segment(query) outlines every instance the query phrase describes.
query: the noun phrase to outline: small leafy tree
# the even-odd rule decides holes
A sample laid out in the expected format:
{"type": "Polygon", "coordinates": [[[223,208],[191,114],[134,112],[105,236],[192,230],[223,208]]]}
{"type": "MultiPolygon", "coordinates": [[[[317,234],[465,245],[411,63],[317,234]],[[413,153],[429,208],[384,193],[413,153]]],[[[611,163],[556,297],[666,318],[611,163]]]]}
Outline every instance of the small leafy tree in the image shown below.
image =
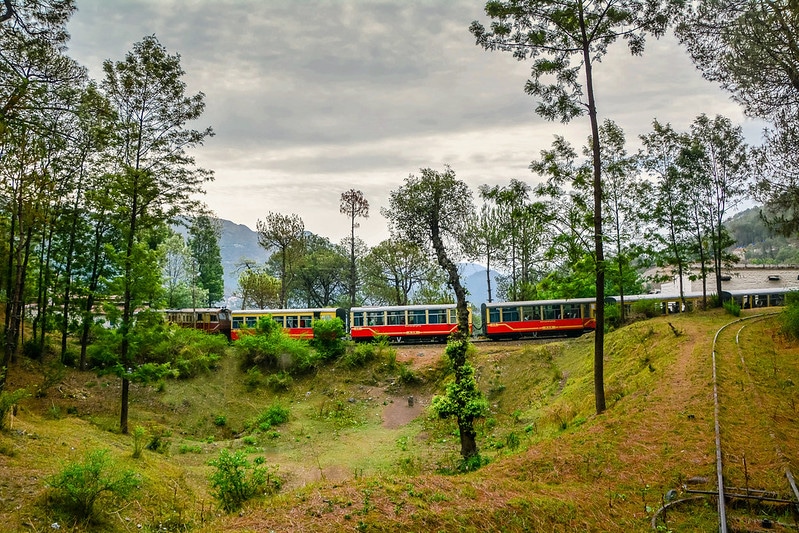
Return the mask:
{"type": "Polygon", "coordinates": [[[139,478],[133,470],[119,470],[116,464],[109,456],[108,449],[88,451],[83,462],[67,464],[60,472],[49,478],[47,482],[51,490],[50,500],[54,506],[81,520],[91,519],[94,513],[95,506],[101,498],[109,498],[113,500],[125,500],[138,488],[139,478]]]}
{"type": "MultiPolygon", "coordinates": [[[[473,424],[475,420],[484,416],[488,411],[487,401],[478,388],[474,375],[474,368],[467,361],[453,368],[456,379],[447,386],[445,395],[434,397],[431,403],[432,410],[441,418],[456,417],[460,432],[470,431],[474,433],[473,424]]],[[[452,358],[468,349],[468,341],[461,339],[449,341],[446,351],[448,357],[452,358]]],[[[480,466],[472,460],[479,455],[475,453],[471,456],[463,456],[465,469],[471,469],[475,466],[480,466]]]]}
{"type": "Polygon", "coordinates": [[[245,455],[242,451],[231,452],[224,448],[217,459],[208,462],[215,469],[210,476],[210,482],[213,489],[212,494],[224,511],[230,513],[239,510],[245,502],[258,494],[273,494],[280,490],[282,482],[278,476],[264,464],[264,457],[257,457],[252,464],[247,460],[245,455]]]}
{"type": "Polygon", "coordinates": [[[5,429],[6,419],[8,414],[18,402],[29,395],[24,388],[13,391],[0,391],[0,430],[5,429]]]}

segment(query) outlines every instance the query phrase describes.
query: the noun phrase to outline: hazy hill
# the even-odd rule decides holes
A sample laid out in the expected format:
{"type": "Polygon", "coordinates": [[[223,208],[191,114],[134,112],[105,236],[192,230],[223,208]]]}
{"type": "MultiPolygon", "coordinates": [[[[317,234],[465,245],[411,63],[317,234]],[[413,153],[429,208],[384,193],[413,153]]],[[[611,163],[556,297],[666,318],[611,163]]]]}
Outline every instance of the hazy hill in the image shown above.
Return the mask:
{"type": "MultiPolygon", "coordinates": [[[[227,299],[233,295],[238,286],[238,278],[241,271],[241,265],[244,259],[252,260],[257,264],[263,264],[268,258],[270,254],[258,244],[257,232],[242,224],[237,224],[227,220],[222,220],[222,235],[220,241],[220,248],[224,273],[225,294],[227,299]]],[[[478,305],[487,300],[486,275],[484,266],[465,262],[461,267],[463,281],[469,292],[469,299],[478,305]]],[[[492,292],[496,287],[497,273],[492,271],[492,292]]]]}

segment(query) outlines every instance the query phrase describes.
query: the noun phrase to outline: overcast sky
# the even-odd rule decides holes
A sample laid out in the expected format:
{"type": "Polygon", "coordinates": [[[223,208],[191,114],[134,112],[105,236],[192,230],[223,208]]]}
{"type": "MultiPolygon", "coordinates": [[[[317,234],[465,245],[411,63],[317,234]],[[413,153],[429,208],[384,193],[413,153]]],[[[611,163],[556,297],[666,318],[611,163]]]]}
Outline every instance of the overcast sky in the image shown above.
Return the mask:
{"type": "MultiPolygon", "coordinates": [[[[529,74],[529,63],[515,61],[508,53],[488,52],[475,45],[467,26],[476,19],[486,22],[481,0],[77,0],[78,10],[70,23],[70,55],[89,69],[91,77],[100,80],[103,60],[121,61],[134,43],[153,33],[171,54],[180,54],[190,94],[205,93],[206,111],[194,128],[212,127],[216,133],[196,153],[198,164],[215,172],[215,181],[207,186],[206,202],[219,217],[252,227],[270,211],[299,214],[308,230],[338,242],[349,234],[349,218],[339,213],[340,193],[352,188],[361,190],[370,203],[370,215],[357,232],[371,247],[388,236],[387,221],[379,214],[390,193],[423,167],[441,170],[447,164],[476,191],[480,184],[507,184],[511,178],[536,183],[527,165],[560,134],[581,147],[589,134],[588,117],[575,119],[569,126],[548,122],[534,115],[535,100],[522,91],[529,74]]],[[[630,56],[622,42],[612,46],[610,55],[594,67],[599,119],[611,118],[624,129],[631,151],[637,147],[637,135],[648,132],[654,118],[685,131],[699,113],[722,114],[743,125],[750,142],[759,142],[760,124],[745,119],[738,106],[716,86],[702,79],[681,47],[670,37],[649,41],[643,58],[630,56]]]]}

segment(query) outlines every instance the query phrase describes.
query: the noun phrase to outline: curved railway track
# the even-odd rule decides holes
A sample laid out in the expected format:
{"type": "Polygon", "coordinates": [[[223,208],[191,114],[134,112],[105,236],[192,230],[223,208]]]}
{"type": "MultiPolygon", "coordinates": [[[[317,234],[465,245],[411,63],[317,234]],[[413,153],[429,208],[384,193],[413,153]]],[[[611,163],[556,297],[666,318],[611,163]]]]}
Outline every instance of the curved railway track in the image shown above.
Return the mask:
{"type": "Polygon", "coordinates": [[[795,416],[795,409],[786,409],[793,402],[774,397],[775,385],[782,379],[785,386],[792,386],[796,379],[792,371],[778,368],[776,353],[772,358],[771,365],[763,357],[753,358],[758,338],[742,340],[742,334],[748,325],[771,317],[773,312],[743,318],[729,323],[718,330],[714,337],[711,356],[713,383],[715,458],[717,507],[720,533],[731,531],[759,531],[763,528],[780,530],[799,529],[794,513],[794,523],[791,527],[769,517],[762,509],[792,508],[795,514],[799,500],[799,492],[792,471],[792,462],[796,454],[796,447],[776,423],[777,419],[795,416]]]}

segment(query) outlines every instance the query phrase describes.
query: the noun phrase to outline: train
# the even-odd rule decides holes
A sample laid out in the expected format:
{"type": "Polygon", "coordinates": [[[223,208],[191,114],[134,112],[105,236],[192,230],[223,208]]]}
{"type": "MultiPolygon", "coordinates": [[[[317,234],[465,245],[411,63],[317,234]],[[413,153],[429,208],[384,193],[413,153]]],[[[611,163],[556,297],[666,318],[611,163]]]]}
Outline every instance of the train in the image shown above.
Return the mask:
{"type": "MultiPolygon", "coordinates": [[[[349,338],[357,342],[367,342],[384,337],[393,342],[444,342],[458,328],[456,304],[354,307],[349,310],[333,307],[297,309],[232,310],[224,308],[171,309],[166,311],[166,321],[185,327],[192,327],[211,333],[221,333],[234,341],[253,329],[261,317],[269,316],[279,324],[290,337],[301,339],[313,339],[313,326],[316,321],[338,318],[345,324],[349,338]]],[[[469,314],[469,329],[471,334],[494,340],[532,338],[544,336],[578,336],[596,329],[596,301],[593,297],[509,302],[493,302],[480,304],[480,327],[475,327],[471,310],[469,314]]],[[[656,294],[628,295],[623,298],[626,315],[632,317],[642,306],[652,316],[694,311],[704,306],[705,294],[692,292],[682,296],[656,294]],[[641,306],[642,301],[650,304],[641,306]]],[[[776,288],[722,291],[722,301],[734,301],[741,309],[753,309],[785,305],[786,295],[794,289],[776,288]]],[[[616,296],[605,298],[606,304],[620,304],[622,299],[616,296]]]]}

